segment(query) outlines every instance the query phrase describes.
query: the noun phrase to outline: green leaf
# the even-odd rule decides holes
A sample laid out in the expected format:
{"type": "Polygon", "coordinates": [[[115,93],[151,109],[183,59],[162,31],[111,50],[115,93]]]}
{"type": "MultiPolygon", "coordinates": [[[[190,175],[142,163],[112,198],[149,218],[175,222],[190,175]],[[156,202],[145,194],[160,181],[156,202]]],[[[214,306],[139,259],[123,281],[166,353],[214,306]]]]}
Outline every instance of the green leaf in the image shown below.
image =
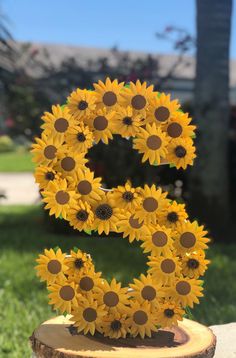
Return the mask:
{"type": "Polygon", "coordinates": [[[157,92],[157,96],[158,98],[162,95],[161,94],[160,92],[157,92]]]}
{"type": "Polygon", "coordinates": [[[196,134],[195,133],[190,137],[193,139],[197,138],[196,137],[196,134]]]}
{"type": "Polygon", "coordinates": [[[73,250],[76,254],[79,250],[75,245],[73,248],[73,250]]]}
{"type": "Polygon", "coordinates": [[[128,83],[123,86],[126,88],[130,88],[130,83],[128,83]]]}
{"type": "Polygon", "coordinates": [[[92,230],[85,229],[87,230],[83,230],[86,234],[91,235],[92,234],[92,230]]]}
{"type": "Polygon", "coordinates": [[[190,320],[194,320],[194,317],[189,307],[190,306],[186,306],[185,308],[186,316],[185,314],[186,318],[192,319],[190,320]]]}
{"type": "Polygon", "coordinates": [[[60,249],[60,248],[61,247],[57,246],[52,249],[56,252],[60,249]]]}
{"type": "Polygon", "coordinates": [[[182,109],[179,108],[177,111],[183,113],[184,113],[182,109]]]}
{"type": "Polygon", "coordinates": [[[172,163],[170,163],[169,165],[169,169],[170,168],[176,167],[176,165],[172,163]]]}
{"type": "Polygon", "coordinates": [[[61,213],[59,217],[57,218],[61,220],[63,219],[62,214],[61,213]]]}
{"type": "Polygon", "coordinates": [[[66,104],[64,104],[60,106],[62,110],[66,107],[66,104]]]}

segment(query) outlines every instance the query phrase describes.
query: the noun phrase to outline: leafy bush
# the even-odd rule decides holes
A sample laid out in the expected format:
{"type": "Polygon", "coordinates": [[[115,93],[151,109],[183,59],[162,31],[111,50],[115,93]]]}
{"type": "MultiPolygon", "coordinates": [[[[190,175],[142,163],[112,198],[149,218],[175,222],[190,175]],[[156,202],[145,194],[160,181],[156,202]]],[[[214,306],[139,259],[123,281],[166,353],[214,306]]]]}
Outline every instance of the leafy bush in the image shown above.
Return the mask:
{"type": "Polygon", "coordinates": [[[6,135],[2,135],[1,137],[0,135],[0,153],[11,152],[15,149],[15,147],[14,143],[10,137],[6,135]]]}

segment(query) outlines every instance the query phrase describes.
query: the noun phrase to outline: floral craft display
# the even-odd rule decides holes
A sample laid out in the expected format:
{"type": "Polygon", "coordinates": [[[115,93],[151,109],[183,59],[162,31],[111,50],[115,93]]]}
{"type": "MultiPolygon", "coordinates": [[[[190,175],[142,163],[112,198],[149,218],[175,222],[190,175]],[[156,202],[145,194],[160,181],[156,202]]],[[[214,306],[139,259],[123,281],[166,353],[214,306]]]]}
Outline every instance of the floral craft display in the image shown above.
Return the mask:
{"type": "Polygon", "coordinates": [[[125,287],[114,279],[110,283],[97,271],[91,257],[77,248],[69,253],[62,253],[60,249],[45,249],[37,260],[36,271],[41,280],[46,282],[49,293],[49,304],[62,313],[71,314],[71,321],[78,332],[89,333],[93,335],[96,331],[109,338],[141,337],[150,336],[161,327],[170,327],[182,319],[188,307],[192,308],[203,295],[202,277],[209,263],[205,256],[209,241],[206,230],[196,222],[190,222],[184,205],[168,199],[167,193],[155,185],[140,187],[133,187],[130,181],[109,190],[103,190],[101,177],[96,177],[88,166],[87,154],[92,146],[101,141],[107,146],[115,134],[132,141],[133,147],[142,155],[142,162],[148,161],[150,165],[170,164],[178,169],[192,165],[195,157],[195,147],[193,142],[195,126],[191,124],[191,118],[181,110],[179,102],[168,95],[154,91],[153,87],[139,81],[127,85],[108,79],[94,84],[94,90],[77,89],[69,95],[66,106],[52,105],[52,112],[46,112],[43,116],[42,134],[32,146],[33,159],[36,164],[35,179],[39,186],[45,207],[49,214],[66,219],[75,230],[84,231],[97,231],[99,235],[107,235],[111,232],[116,232],[131,243],[135,240],[139,241],[144,252],[148,254],[148,271],[125,287]]]}

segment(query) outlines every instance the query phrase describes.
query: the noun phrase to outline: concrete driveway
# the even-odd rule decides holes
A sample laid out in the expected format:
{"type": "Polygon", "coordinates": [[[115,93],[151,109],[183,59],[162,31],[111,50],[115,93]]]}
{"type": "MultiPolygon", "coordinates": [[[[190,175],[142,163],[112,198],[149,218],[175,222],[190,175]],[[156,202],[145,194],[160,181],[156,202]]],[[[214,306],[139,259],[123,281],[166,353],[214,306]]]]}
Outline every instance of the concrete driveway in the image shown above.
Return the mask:
{"type": "Polygon", "coordinates": [[[39,197],[38,186],[35,184],[33,174],[31,173],[0,173],[0,194],[4,194],[7,198],[0,198],[0,205],[5,205],[18,204],[27,205],[34,204],[39,202],[39,197]]]}

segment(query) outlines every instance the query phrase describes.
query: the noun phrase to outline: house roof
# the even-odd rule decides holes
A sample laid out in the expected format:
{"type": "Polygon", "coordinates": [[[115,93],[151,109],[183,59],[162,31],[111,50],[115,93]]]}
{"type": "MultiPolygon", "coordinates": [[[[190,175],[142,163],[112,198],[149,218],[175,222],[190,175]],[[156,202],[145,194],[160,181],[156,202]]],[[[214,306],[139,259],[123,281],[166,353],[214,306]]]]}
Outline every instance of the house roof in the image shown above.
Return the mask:
{"type": "MultiPolygon", "coordinates": [[[[17,66],[21,67],[23,66],[28,73],[35,77],[39,77],[42,75],[42,71],[34,64],[34,61],[29,61],[29,55],[31,54],[35,60],[38,60],[45,64],[51,63],[52,66],[59,67],[62,62],[69,58],[72,58],[79,63],[81,66],[86,67],[88,60],[92,60],[106,57],[110,66],[115,66],[117,61],[117,56],[115,56],[111,49],[87,47],[81,47],[57,44],[33,43],[27,44],[18,42],[13,45],[18,49],[24,47],[24,52],[17,60],[17,66]]],[[[195,68],[196,62],[194,57],[188,56],[184,56],[182,61],[177,65],[173,73],[173,78],[180,79],[192,80],[195,75],[195,68]]],[[[178,56],[174,54],[165,54],[151,53],[152,58],[157,60],[159,65],[158,71],[161,76],[165,76],[176,62],[177,62],[178,56]]],[[[230,87],[236,87],[236,60],[230,60],[230,87]]],[[[127,53],[131,59],[135,59],[139,58],[144,59],[149,54],[145,52],[133,51],[126,52],[122,51],[119,53],[123,54],[127,53]]],[[[4,68],[4,66],[9,70],[11,65],[8,63],[0,63],[4,68]]]]}

